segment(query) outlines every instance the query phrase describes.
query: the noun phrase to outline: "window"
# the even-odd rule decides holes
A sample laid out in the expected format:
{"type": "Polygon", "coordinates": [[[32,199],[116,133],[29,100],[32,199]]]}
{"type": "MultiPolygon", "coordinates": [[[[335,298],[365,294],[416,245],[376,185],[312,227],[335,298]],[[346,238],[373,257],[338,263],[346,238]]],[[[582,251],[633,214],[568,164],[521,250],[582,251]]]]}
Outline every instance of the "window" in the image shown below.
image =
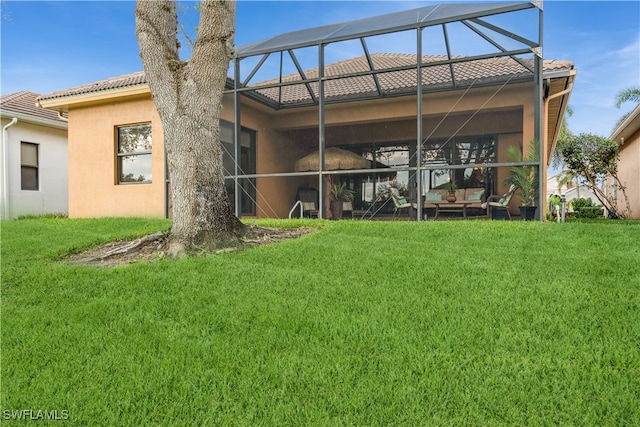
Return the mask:
{"type": "Polygon", "coordinates": [[[136,125],[117,127],[117,184],[144,183],[152,183],[152,131],[151,124],[140,124],[136,125]]]}
{"type": "Polygon", "coordinates": [[[39,190],[39,175],[38,152],[38,144],[25,142],[21,142],[21,190],[39,190]]]}
{"type": "Polygon", "coordinates": [[[496,146],[497,136],[493,135],[457,137],[445,139],[427,141],[424,145],[423,156],[423,164],[431,166],[442,166],[441,169],[430,170],[427,175],[422,177],[426,190],[436,188],[443,188],[449,181],[453,181],[459,188],[468,188],[485,187],[490,180],[488,169],[484,168],[483,164],[496,162],[496,146]],[[469,165],[465,168],[448,169],[448,165],[469,165]]]}

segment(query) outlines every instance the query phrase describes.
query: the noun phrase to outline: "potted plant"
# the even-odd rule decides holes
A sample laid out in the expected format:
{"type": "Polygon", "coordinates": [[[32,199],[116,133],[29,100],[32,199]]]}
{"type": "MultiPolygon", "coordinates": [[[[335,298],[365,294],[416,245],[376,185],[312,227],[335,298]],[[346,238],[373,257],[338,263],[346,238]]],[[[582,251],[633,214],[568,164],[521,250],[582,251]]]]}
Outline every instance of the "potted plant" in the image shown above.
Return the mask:
{"type": "Polygon", "coordinates": [[[330,208],[333,219],[338,219],[342,218],[343,208],[343,203],[353,201],[354,193],[351,189],[347,188],[346,183],[339,184],[332,184],[330,190],[329,194],[330,202],[330,208]]]}
{"type": "MultiPolygon", "coordinates": [[[[537,165],[526,165],[524,166],[513,166],[510,170],[510,176],[505,179],[504,183],[508,185],[515,184],[519,189],[517,196],[521,200],[520,212],[521,218],[525,220],[534,220],[536,209],[535,201],[539,186],[539,175],[537,165]]],[[[514,146],[507,147],[507,157],[510,162],[537,162],[539,158],[539,140],[533,139],[529,144],[526,151],[523,155],[519,148],[514,146]]]]}
{"type": "Polygon", "coordinates": [[[455,192],[457,188],[457,184],[453,181],[449,181],[446,185],[447,191],[447,196],[446,198],[448,202],[454,202],[457,200],[456,197],[455,192]]]}

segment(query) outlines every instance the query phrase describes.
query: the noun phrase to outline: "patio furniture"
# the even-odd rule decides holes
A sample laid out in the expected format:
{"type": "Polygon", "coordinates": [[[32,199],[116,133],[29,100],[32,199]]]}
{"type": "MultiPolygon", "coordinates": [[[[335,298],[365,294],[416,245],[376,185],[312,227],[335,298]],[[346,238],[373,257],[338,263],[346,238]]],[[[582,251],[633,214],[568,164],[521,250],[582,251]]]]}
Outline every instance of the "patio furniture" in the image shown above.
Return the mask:
{"type": "Polygon", "coordinates": [[[316,207],[315,202],[300,202],[302,203],[303,211],[303,217],[314,218],[318,218],[319,212],[319,211],[316,207]]]}
{"type": "Polygon", "coordinates": [[[411,209],[417,209],[417,204],[408,202],[405,197],[400,195],[397,188],[391,187],[389,190],[390,197],[392,198],[394,205],[394,211],[393,216],[395,219],[396,214],[400,215],[400,211],[403,209],[407,209],[408,216],[411,215],[411,209]]]}
{"type": "Polygon", "coordinates": [[[352,218],[361,219],[370,211],[368,210],[358,209],[354,209],[353,204],[353,202],[343,202],[343,217],[347,217],[352,218]]]}
{"type": "Polygon", "coordinates": [[[429,209],[429,215],[434,215],[434,219],[438,219],[439,213],[446,212],[462,212],[465,219],[471,211],[487,210],[483,206],[485,189],[480,187],[470,187],[472,188],[455,189],[456,202],[450,202],[446,201],[447,189],[432,189],[425,193],[424,198],[423,207],[426,213],[429,209]]]}
{"type": "Polygon", "coordinates": [[[441,212],[452,213],[457,213],[461,212],[463,214],[463,218],[467,219],[467,207],[473,202],[462,200],[464,201],[450,202],[446,201],[432,201],[431,203],[436,206],[434,220],[437,220],[441,212]]]}
{"type": "Polygon", "coordinates": [[[505,210],[510,221],[511,217],[509,209],[509,203],[513,195],[518,188],[514,183],[510,187],[508,192],[501,196],[495,195],[490,196],[485,203],[482,204],[482,208],[487,210],[487,217],[491,219],[491,210],[505,210]]]}
{"type": "Polygon", "coordinates": [[[297,194],[297,199],[301,202],[303,210],[303,217],[314,218],[318,218],[319,214],[319,211],[317,207],[318,193],[316,189],[308,187],[299,187],[297,194]]]}

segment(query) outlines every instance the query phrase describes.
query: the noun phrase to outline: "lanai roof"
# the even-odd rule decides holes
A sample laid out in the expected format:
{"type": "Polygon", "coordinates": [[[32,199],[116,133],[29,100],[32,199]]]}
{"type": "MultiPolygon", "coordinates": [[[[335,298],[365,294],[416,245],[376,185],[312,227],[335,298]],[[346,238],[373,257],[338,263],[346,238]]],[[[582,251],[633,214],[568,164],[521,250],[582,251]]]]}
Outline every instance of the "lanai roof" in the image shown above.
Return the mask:
{"type": "MultiPolygon", "coordinates": [[[[237,59],[287,51],[293,56],[293,49],[377,35],[462,21],[477,32],[484,28],[512,39],[522,46],[520,50],[509,51],[499,48],[497,53],[469,58],[459,56],[450,58],[430,56],[423,57],[425,62],[441,61],[441,65],[428,64],[423,81],[427,86],[422,91],[439,90],[448,87],[458,88],[459,81],[467,80],[485,84],[498,81],[501,76],[511,81],[515,78],[525,78],[529,67],[528,78],[532,75],[532,61],[522,60],[514,55],[532,52],[538,47],[537,43],[485,22],[481,17],[535,8],[536,2],[498,2],[494,3],[452,4],[440,4],[286,33],[239,47],[237,51],[237,59]],[[458,69],[461,74],[459,78],[456,74],[458,69]]],[[[381,87],[374,88],[379,96],[408,92],[416,86],[415,79],[411,82],[411,74],[415,77],[416,55],[406,54],[378,54],[369,56],[368,51],[364,56],[338,62],[328,66],[325,75],[341,75],[343,80],[334,80],[331,97],[337,100],[351,96],[364,95],[371,91],[370,83],[379,78],[383,81],[381,87]],[[368,74],[361,76],[352,76],[353,72],[368,74]],[[372,66],[366,63],[370,58],[372,66]],[[398,66],[406,69],[397,70],[398,66]]],[[[39,101],[44,101],[137,86],[147,86],[143,71],[51,93],[40,97],[39,101]]],[[[306,104],[307,97],[313,99],[315,95],[303,86],[295,86],[286,90],[288,94],[276,101],[272,93],[279,90],[275,87],[267,90],[252,91],[253,88],[273,84],[272,80],[252,84],[236,83],[265,103],[275,108],[297,105],[296,99],[306,104]],[[307,94],[299,93],[301,88],[307,94]]],[[[282,76],[285,84],[299,80],[298,75],[282,76]]],[[[307,81],[318,76],[317,69],[308,70],[307,81]]],[[[552,62],[545,61],[545,72],[552,62]]]]}
{"type": "Polygon", "coordinates": [[[527,9],[537,7],[533,2],[500,2],[496,3],[450,4],[441,4],[403,11],[345,22],[286,33],[240,47],[237,53],[239,58],[286,50],[363,37],[375,34],[381,34],[448,23],[468,19],[474,19],[484,16],[527,9]]]}

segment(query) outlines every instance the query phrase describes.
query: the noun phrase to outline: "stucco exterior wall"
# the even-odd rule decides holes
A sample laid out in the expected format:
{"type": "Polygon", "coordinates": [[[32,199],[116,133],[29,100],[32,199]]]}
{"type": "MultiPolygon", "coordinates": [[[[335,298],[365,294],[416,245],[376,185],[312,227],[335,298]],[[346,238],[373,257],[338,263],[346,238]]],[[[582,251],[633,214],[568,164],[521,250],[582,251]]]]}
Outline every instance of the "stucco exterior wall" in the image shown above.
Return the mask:
{"type": "Polygon", "coordinates": [[[74,218],[83,217],[120,216],[164,217],[165,203],[164,185],[165,179],[164,151],[162,127],[153,102],[150,98],[70,109],[69,114],[69,216],[74,218]],[[152,183],[117,184],[116,169],[116,126],[151,123],[152,127],[152,183]]]}
{"type": "MultiPolygon", "coordinates": [[[[6,130],[7,169],[6,173],[7,181],[7,206],[1,206],[2,218],[12,219],[25,215],[64,214],[68,213],[67,144],[67,130],[19,121],[6,130]],[[38,145],[38,190],[21,190],[21,142],[33,143],[38,145]]],[[[5,162],[3,158],[0,164],[0,175],[4,180],[5,173],[4,168],[5,162]]],[[[8,124],[11,120],[3,118],[1,122],[2,127],[8,124]]],[[[2,203],[4,205],[4,197],[1,197],[2,203]]]]}
{"type": "MultiPolygon", "coordinates": [[[[624,144],[620,147],[620,158],[618,164],[619,179],[626,188],[626,192],[631,210],[631,218],[640,219],[640,130],[634,133],[632,137],[626,140],[624,144]]],[[[624,203],[620,194],[618,198],[619,203],[624,203]]]]}

